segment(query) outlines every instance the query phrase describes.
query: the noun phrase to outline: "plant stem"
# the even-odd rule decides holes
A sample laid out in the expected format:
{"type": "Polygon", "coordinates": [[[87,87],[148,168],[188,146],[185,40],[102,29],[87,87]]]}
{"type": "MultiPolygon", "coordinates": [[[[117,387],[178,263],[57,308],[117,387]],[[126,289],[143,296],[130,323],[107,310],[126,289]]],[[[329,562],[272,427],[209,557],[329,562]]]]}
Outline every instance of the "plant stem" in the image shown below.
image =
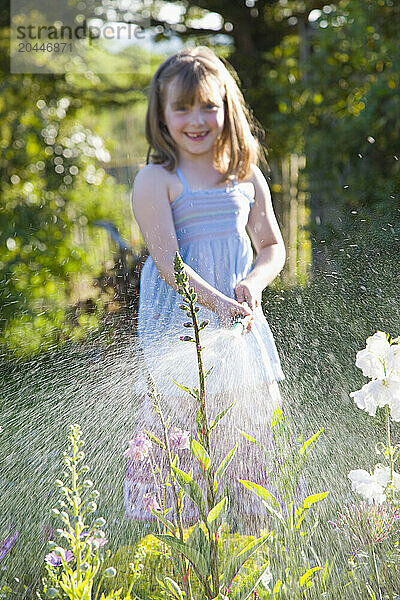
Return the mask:
{"type": "Polygon", "coordinates": [[[387,489],[389,493],[388,495],[388,499],[392,504],[394,501],[394,455],[394,450],[391,444],[391,439],[390,416],[390,408],[387,403],[385,407],[386,425],[387,447],[387,451],[389,455],[389,461],[390,475],[390,479],[388,483],[387,489]]]}
{"type": "MultiPolygon", "coordinates": [[[[205,380],[200,341],[199,328],[194,302],[188,293],[188,297],[194,330],[198,366],[200,390],[199,391],[199,398],[201,414],[202,440],[209,455],[211,458],[210,429],[207,412],[207,406],[205,390],[205,380]]],[[[210,545],[210,557],[213,597],[218,596],[220,589],[219,572],[218,549],[218,543],[207,524],[205,523],[208,532],[210,545]]],[[[207,498],[208,510],[211,510],[215,504],[214,479],[212,467],[205,474],[205,478],[207,489],[207,498]]]]}
{"type": "Polygon", "coordinates": [[[373,567],[373,574],[379,597],[379,600],[383,600],[382,593],[381,594],[379,575],[376,560],[375,552],[373,547],[372,545],[370,555],[372,559],[373,567]]]}
{"type": "MultiPolygon", "coordinates": [[[[181,516],[181,512],[179,500],[173,469],[173,463],[166,422],[160,405],[160,397],[155,388],[154,383],[150,377],[150,393],[153,399],[156,411],[159,416],[163,433],[163,438],[167,460],[168,468],[174,500],[179,536],[178,536],[182,541],[184,540],[183,531],[183,526],[181,516]]],[[[186,593],[186,597],[190,600],[192,599],[192,595],[190,581],[190,571],[186,559],[182,556],[182,574],[186,593]]]]}
{"type": "Polygon", "coordinates": [[[75,538],[76,544],[75,548],[76,568],[77,580],[78,586],[81,582],[81,557],[80,536],[78,514],[77,497],[78,493],[77,486],[77,468],[78,460],[77,458],[79,438],[78,436],[74,436],[72,446],[72,465],[71,463],[72,471],[72,492],[73,512],[73,516],[75,520],[75,538]]]}
{"type": "Polygon", "coordinates": [[[284,494],[287,516],[287,542],[290,573],[294,595],[293,599],[302,597],[298,586],[298,582],[301,576],[297,558],[300,555],[301,549],[295,546],[295,534],[296,536],[294,517],[293,510],[294,512],[294,496],[289,490],[284,494]]]}
{"type": "MultiPolygon", "coordinates": [[[[212,462],[210,436],[210,427],[208,419],[205,386],[205,379],[204,368],[201,354],[202,350],[200,342],[200,329],[197,318],[195,305],[196,299],[196,295],[193,288],[189,287],[189,281],[184,269],[182,261],[178,253],[176,253],[174,264],[176,281],[178,285],[178,290],[185,299],[188,305],[193,326],[194,332],[194,341],[196,345],[196,350],[199,378],[199,394],[198,396],[200,415],[201,442],[204,446],[212,462]]],[[[209,552],[211,569],[212,593],[210,598],[214,598],[219,595],[220,587],[218,549],[218,542],[205,521],[205,523],[208,533],[210,548],[209,552]]],[[[214,474],[211,466],[204,474],[207,491],[207,502],[209,512],[215,505],[216,495],[214,491],[214,474]]]]}
{"type": "MultiPolygon", "coordinates": [[[[160,489],[160,487],[158,484],[156,474],[157,476],[157,469],[154,457],[151,451],[149,453],[149,458],[150,466],[151,468],[154,481],[157,498],[162,510],[166,509],[162,500],[160,489]]],[[[160,523],[157,519],[157,523],[158,533],[161,533],[160,524],[160,523]]]]}
{"type": "Polygon", "coordinates": [[[96,591],[94,600],[97,600],[98,596],[100,591],[101,585],[102,584],[104,579],[104,575],[101,576],[103,577],[101,577],[96,591]]]}

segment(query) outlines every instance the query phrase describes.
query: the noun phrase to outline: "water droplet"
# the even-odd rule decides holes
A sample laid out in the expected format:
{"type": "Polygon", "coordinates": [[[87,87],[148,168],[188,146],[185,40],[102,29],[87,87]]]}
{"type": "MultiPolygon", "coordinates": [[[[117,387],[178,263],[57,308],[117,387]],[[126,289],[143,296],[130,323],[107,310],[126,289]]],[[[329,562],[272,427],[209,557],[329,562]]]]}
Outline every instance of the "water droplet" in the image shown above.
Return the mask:
{"type": "Polygon", "coordinates": [[[8,250],[12,251],[16,249],[17,248],[17,244],[15,240],[12,238],[8,238],[6,242],[6,247],[7,245],[8,250]]]}

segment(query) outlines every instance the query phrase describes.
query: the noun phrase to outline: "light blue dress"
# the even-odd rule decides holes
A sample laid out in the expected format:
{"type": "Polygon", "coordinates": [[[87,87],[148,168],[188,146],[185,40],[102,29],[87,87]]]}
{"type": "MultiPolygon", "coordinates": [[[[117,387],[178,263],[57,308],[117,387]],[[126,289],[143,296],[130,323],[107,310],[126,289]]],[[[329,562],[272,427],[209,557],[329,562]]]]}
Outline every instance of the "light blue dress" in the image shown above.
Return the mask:
{"type": "MultiPolygon", "coordinates": [[[[213,459],[217,465],[237,441],[238,447],[234,463],[226,477],[241,507],[242,512],[263,513],[264,509],[260,502],[236,481],[238,476],[269,486],[264,470],[260,468],[259,450],[240,435],[239,429],[249,432],[267,447],[271,444],[269,424],[276,405],[280,400],[278,382],[284,378],[272,333],[260,306],[255,310],[252,331],[244,334],[222,327],[219,318],[213,311],[199,305],[197,316],[200,322],[209,318],[210,324],[201,331],[202,356],[205,369],[214,368],[206,379],[206,396],[210,420],[234,401],[234,406],[223,419],[215,434],[213,445],[213,459]]],[[[142,396],[135,436],[142,430],[152,431],[157,436],[161,435],[159,420],[147,392],[146,369],[150,372],[162,399],[163,416],[168,417],[171,424],[196,435],[196,422],[197,402],[176,386],[175,381],[191,388],[199,385],[196,352],[194,343],[181,341],[180,336],[188,335],[191,330],[182,325],[188,320],[185,312],[179,308],[183,298],[161,279],[152,258],[148,257],[142,269],[141,275],[138,323],[138,338],[143,364],[139,371],[136,383],[136,392],[142,396]]],[[[194,269],[204,280],[229,297],[235,298],[234,288],[252,271],[253,251],[246,230],[249,214],[254,199],[245,194],[237,180],[230,187],[191,191],[179,167],[177,173],[183,185],[183,192],[170,204],[180,252],[183,262],[194,269]]],[[[155,492],[154,481],[148,458],[141,460],[128,458],[124,490],[125,513],[129,519],[152,520],[152,515],[146,508],[144,500],[146,494],[155,492]]],[[[180,450],[179,466],[188,472],[193,465],[189,450],[180,450]]],[[[185,520],[197,519],[197,509],[187,500],[184,512],[185,520]]],[[[158,449],[153,448],[156,463],[158,449]]],[[[172,505],[172,499],[168,498],[168,506],[172,505]]]]}
{"type": "MultiPolygon", "coordinates": [[[[171,204],[172,213],[181,259],[211,285],[227,296],[235,298],[234,288],[246,277],[253,267],[253,251],[246,227],[250,210],[255,198],[249,197],[235,179],[231,187],[191,191],[182,172],[179,167],[176,172],[183,185],[183,191],[171,204]]],[[[179,341],[180,336],[188,335],[190,329],[183,327],[187,314],[178,307],[182,304],[182,297],[160,277],[153,260],[149,255],[141,272],[138,326],[138,335],[147,367],[156,379],[160,390],[166,394],[177,392],[177,388],[171,381],[171,377],[186,385],[196,384],[197,373],[193,371],[190,356],[195,360],[194,344],[179,341]]],[[[205,348],[204,359],[214,369],[207,381],[209,393],[227,391],[282,380],[284,376],[271,330],[259,306],[254,312],[254,323],[252,331],[238,337],[222,327],[218,316],[213,311],[201,306],[198,314],[199,322],[207,318],[211,324],[202,331],[202,344],[205,348]]]]}

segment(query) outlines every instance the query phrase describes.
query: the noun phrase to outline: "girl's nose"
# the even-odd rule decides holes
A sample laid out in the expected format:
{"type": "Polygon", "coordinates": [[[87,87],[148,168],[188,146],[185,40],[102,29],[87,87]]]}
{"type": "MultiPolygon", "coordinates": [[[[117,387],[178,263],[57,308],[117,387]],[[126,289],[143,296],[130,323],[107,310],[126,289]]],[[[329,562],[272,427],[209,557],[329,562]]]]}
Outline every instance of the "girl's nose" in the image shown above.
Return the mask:
{"type": "Polygon", "coordinates": [[[201,109],[197,108],[198,109],[194,109],[191,111],[190,120],[191,124],[200,124],[204,123],[204,116],[201,109]]]}

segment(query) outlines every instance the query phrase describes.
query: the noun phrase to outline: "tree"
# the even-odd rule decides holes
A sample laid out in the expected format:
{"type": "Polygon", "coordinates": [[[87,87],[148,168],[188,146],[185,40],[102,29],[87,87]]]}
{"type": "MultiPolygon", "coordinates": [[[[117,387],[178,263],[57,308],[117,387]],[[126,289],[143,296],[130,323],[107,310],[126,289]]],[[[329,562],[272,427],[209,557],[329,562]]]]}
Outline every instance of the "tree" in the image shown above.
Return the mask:
{"type": "MultiPolygon", "coordinates": [[[[77,286],[83,277],[90,281],[99,274],[102,267],[99,256],[105,234],[100,234],[93,226],[98,219],[110,219],[118,225],[122,234],[127,230],[123,219],[123,197],[127,188],[116,183],[98,163],[109,161],[109,153],[101,136],[77,120],[87,101],[90,105],[96,96],[97,107],[118,103],[118,93],[126,92],[124,100],[132,104],[145,97],[136,89],[135,73],[124,79],[112,78],[112,93],[108,77],[99,78],[95,85],[76,74],[10,74],[8,56],[9,32],[7,11],[0,12],[0,70],[2,75],[0,109],[0,136],[2,149],[0,161],[0,346],[5,353],[11,352],[21,355],[36,353],[72,339],[84,338],[98,327],[103,304],[102,297],[95,297],[92,314],[80,314],[74,324],[68,317],[70,305],[77,298],[77,286]]],[[[151,75],[138,69],[141,88],[151,75]]],[[[118,60],[129,61],[129,53],[118,60]]]]}

